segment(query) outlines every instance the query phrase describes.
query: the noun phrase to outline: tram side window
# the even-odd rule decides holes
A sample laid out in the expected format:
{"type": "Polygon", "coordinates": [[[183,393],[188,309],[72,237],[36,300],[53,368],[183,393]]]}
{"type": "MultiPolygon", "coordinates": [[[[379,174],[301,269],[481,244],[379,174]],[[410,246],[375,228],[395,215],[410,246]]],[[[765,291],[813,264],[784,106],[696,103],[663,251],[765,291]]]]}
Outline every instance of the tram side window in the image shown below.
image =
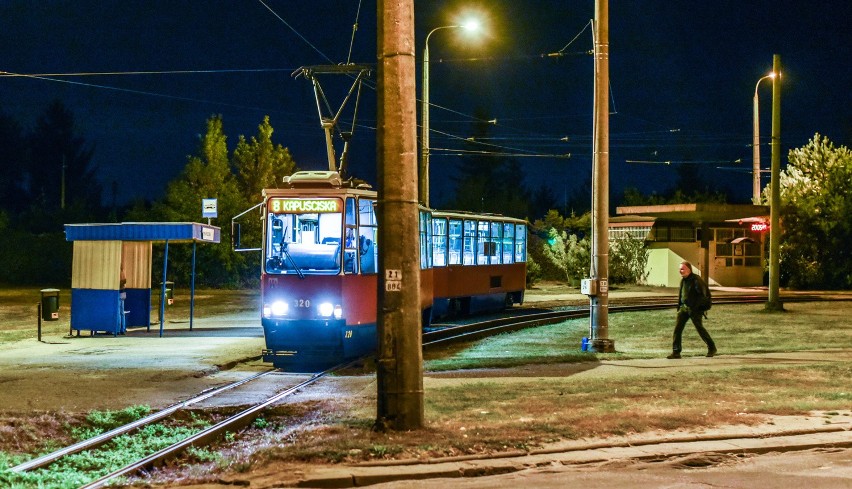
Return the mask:
{"type": "Polygon", "coordinates": [[[345,212],[344,237],[345,235],[344,248],[343,269],[344,273],[356,273],[355,258],[357,254],[356,248],[358,243],[356,231],[356,206],[355,198],[350,197],[346,199],[345,212]]]}
{"type": "Polygon", "coordinates": [[[433,245],[432,249],[433,257],[433,266],[437,267],[442,266],[446,266],[447,262],[447,218],[433,218],[432,235],[433,245]]]}
{"type": "Polygon", "coordinates": [[[361,274],[376,274],[378,265],[376,240],[377,236],[377,223],[375,213],[375,200],[363,199],[358,200],[359,208],[359,250],[361,274]]]}
{"type": "Polygon", "coordinates": [[[512,224],[502,223],[503,232],[503,236],[502,259],[504,264],[510,264],[514,262],[513,258],[514,234],[515,226],[512,224]]]}
{"type": "Polygon", "coordinates": [[[432,254],[430,250],[432,246],[431,235],[431,213],[421,211],[419,221],[419,232],[420,254],[420,269],[427,269],[431,267],[432,263],[432,254]]]}
{"type": "Polygon", "coordinates": [[[522,224],[518,224],[515,228],[516,229],[515,238],[515,262],[526,262],[526,226],[522,224]]]}
{"type": "Polygon", "coordinates": [[[476,221],[465,220],[464,223],[463,250],[463,254],[462,265],[475,265],[476,235],[476,221]]]}
{"type": "Polygon", "coordinates": [[[492,247],[489,238],[490,232],[489,234],[490,227],[488,221],[480,221],[477,226],[478,230],[478,237],[477,258],[476,263],[480,265],[487,264],[489,263],[489,257],[492,247]]]}
{"type": "Polygon", "coordinates": [[[449,244],[448,242],[449,257],[448,255],[450,265],[456,265],[461,264],[462,250],[462,221],[457,219],[453,219],[449,220],[448,233],[449,244]]]}
{"type": "Polygon", "coordinates": [[[503,233],[501,224],[498,222],[491,222],[491,241],[493,244],[490,256],[490,260],[492,264],[497,264],[502,263],[502,246],[503,244],[502,239],[503,233]]]}

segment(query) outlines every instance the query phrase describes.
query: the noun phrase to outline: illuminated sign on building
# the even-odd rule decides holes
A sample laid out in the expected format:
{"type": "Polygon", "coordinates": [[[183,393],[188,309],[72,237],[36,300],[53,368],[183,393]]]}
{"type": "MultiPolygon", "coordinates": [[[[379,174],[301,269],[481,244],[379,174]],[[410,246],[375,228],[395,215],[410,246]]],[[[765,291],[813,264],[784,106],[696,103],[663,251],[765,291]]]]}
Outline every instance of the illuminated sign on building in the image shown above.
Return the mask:
{"type": "Polygon", "coordinates": [[[752,223],[751,226],[751,231],[758,232],[764,232],[769,230],[769,226],[767,223],[763,222],[760,222],[756,223],[752,223]]]}
{"type": "Polygon", "coordinates": [[[277,213],[328,213],[341,212],[341,203],[339,199],[297,199],[271,198],[268,204],[270,212],[277,213]]]}

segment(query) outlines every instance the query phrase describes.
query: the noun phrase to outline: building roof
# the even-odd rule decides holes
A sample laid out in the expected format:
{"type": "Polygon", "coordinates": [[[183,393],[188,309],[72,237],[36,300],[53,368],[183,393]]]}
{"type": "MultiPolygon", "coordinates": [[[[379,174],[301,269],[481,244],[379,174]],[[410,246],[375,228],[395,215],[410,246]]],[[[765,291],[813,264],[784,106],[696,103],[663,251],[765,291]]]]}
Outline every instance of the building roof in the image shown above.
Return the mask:
{"type": "Polygon", "coordinates": [[[133,222],[129,223],[103,223],[65,224],[66,241],[158,241],[181,242],[200,242],[219,243],[221,234],[219,227],[197,223],[151,222],[133,222]]]}
{"type": "Polygon", "coordinates": [[[769,216],[770,210],[769,206],[744,204],[689,203],[689,204],[654,205],[646,206],[626,206],[617,208],[616,213],[621,216],[629,215],[660,218],[670,220],[701,222],[713,221],[714,222],[734,220],[756,217],[769,216]]]}

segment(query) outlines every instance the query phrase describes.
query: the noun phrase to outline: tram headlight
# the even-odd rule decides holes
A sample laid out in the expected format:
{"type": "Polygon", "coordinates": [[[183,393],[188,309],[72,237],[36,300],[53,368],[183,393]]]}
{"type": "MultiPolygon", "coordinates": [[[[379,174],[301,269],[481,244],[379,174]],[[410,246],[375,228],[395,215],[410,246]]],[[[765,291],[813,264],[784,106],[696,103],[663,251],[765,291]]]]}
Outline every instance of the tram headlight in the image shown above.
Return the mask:
{"type": "Polygon", "coordinates": [[[322,317],[331,317],[333,313],[334,308],[332,303],[324,302],[326,303],[321,303],[318,307],[318,314],[322,317]]]}
{"type": "Polygon", "coordinates": [[[331,303],[321,303],[318,307],[318,313],[320,317],[332,317],[332,316],[336,319],[342,319],[342,306],[338,304],[334,305],[331,303]]]}
{"type": "Polygon", "coordinates": [[[264,317],[279,316],[285,316],[288,311],[288,304],[283,301],[276,301],[269,305],[264,305],[263,311],[264,317]]]}

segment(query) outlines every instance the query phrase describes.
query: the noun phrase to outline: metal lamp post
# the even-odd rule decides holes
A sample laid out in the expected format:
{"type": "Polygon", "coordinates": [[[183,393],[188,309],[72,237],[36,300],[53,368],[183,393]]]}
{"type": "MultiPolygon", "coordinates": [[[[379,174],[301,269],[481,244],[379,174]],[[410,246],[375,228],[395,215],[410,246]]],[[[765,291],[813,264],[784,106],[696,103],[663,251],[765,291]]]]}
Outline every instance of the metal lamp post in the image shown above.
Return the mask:
{"type": "Polygon", "coordinates": [[[422,79],[421,114],[421,155],[419,169],[419,192],[420,202],[427,207],[429,206],[429,130],[430,125],[429,120],[429,109],[430,105],[429,96],[429,40],[433,33],[443,29],[462,28],[468,31],[473,32],[479,30],[480,24],[478,20],[472,19],[462,24],[443,26],[432,29],[426,36],[423,56],[422,79]]]}
{"type": "Polygon", "coordinates": [[[774,79],[776,75],[775,72],[771,72],[758,80],[755,87],[753,102],[753,203],[758,204],[760,200],[761,184],[760,171],[759,120],[759,105],[758,88],[761,81],[769,78],[774,79]]]}

